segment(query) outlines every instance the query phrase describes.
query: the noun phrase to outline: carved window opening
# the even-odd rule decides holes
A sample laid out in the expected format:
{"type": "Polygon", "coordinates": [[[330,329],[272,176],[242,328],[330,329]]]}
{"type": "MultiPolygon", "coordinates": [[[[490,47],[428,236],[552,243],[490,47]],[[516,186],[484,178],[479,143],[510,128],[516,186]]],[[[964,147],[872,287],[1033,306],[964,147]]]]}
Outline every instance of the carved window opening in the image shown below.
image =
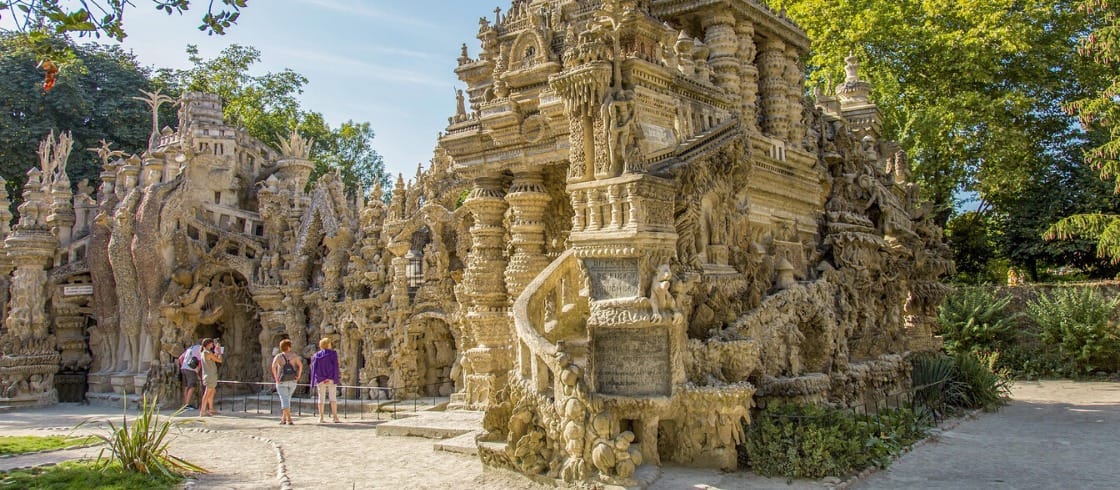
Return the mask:
{"type": "Polygon", "coordinates": [[[408,284],[408,291],[410,302],[414,301],[416,293],[424,281],[423,271],[424,267],[423,260],[423,254],[415,250],[409,250],[405,256],[407,260],[406,273],[406,277],[408,284]]]}
{"type": "Polygon", "coordinates": [[[192,239],[194,240],[198,240],[199,238],[199,233],[198,229],[193,226],[188,226],[187,229],[187,236],[192,239]]]}
{"type": "Polygon", "coordinates": [[[222,203],[221,202],[221,192],[219,191],[215,191],[214,194],[214,202],[218,204],[222,203]]]}

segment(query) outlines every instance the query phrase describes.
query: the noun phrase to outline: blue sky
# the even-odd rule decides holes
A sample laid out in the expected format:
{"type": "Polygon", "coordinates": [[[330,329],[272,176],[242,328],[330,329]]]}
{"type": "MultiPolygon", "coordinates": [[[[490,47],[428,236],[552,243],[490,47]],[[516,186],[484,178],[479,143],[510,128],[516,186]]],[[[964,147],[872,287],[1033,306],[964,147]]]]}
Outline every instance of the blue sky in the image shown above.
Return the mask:
{"type": "MultiPolygon", "coordinates": [[[[224,36],[208,36],[196,29],[203,12],[193,10],[183,17],[171,16],[156,11],[149,0],[133,0],[136,7],[126,12],[124,47],[133,51],[144,65],[179,68],[188,67],[185,46],[195,43],[204,57],[212,57],[230,44],[252,45],[262,52],[262,62],[256,67],[259,73],[291,68],[310,80],[301,97],[304,108],[322,113],[333,127],[347,120],[368,121],[376,133],[374,144],[392,174],[403,173],[407,179],[414,175],[417,163],[429,163],[438,132],[445,128],[455,106],[454,89],[463,85],[453,74],[461,43],[466,42],[473,57],[478,53],[477,29],[479,16],[493,17],[494,6],[508,7],[508,0],[401,1],[341,0],[250,0],[237,25],[224,36]]],[[[205,2],[194,0],[195,9],[204,8],[205,2]]]]}

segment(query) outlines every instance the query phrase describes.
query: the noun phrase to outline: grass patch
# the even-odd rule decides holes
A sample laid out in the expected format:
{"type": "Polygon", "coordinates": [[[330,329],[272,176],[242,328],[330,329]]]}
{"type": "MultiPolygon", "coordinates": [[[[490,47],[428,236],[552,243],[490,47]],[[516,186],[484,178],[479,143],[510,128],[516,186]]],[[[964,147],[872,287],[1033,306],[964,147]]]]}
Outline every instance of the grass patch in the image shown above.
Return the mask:
{"type": "Polygon", "coordinates": [[[60,449],[91,444],[99,441],[96,437],[45,436],[0,436],[0,456],[16,455],[35,452],[60,449]]]}
{"type": "Polygon", "coordinates": [[[143,474],[124,470],[118,463],[103,468],[95,462],[67,462],[58,465],[15,471],[8,473],[0,473],[0,489],[24,489],[83,490],[93,488],[104,490],[132,490],[151,489],[155,490],[175,488],[185,478],[174,476],[168,476],[157,473],[143,474]]]}

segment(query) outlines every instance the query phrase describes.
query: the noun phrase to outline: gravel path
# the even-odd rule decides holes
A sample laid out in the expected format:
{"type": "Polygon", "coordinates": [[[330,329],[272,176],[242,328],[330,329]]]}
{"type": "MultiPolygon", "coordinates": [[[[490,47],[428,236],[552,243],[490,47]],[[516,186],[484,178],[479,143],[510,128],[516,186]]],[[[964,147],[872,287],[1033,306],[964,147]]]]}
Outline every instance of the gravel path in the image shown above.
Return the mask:
{"type": "MultiPolygon", "coordinates": [[[[906,454],[890,467],[852,485],[851,489],[948,488],[1116,488],[1120,477],[1120,383],[1079,383],[1064,381],[1016,383],[1013,402],[998,412],[966,420],[906,454]]],[[[248,489],[303,488],[342,489],[408,488],[413,489],[546,489],[515,474],[484,469],[477,457],[434,450],[432,439],[378,435],[375,421],[352,421],[340,424],[318,424],[315,417],[296,417],[296,426],[279,426],[277,417],[238,414],[192,419],[173,435],[172,452],[211,471],[188,484],[194,488],[248,489]]],[[[120,418],[120,409],[63,404],[45,409],[11,411],[0,416],[0,435],[81,435],[103,430],[102,420],[120,418]],[[80,430],[71,429],[85,420],[80,430]]],[[[828,487],[820,482],[761,478],[746,472],[729,473],[667,466],[651,489],[792,489],[828,487]]],[[[85,448],[0,459],[0,470],[97,456],[98,448],[85,448]]]]}

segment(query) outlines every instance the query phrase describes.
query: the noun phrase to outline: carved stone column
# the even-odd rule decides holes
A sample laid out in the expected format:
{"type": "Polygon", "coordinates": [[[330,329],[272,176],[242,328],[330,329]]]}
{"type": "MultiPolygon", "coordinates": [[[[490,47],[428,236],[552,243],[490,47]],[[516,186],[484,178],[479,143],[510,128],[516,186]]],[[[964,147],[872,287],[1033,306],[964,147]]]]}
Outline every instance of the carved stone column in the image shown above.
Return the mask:
{"type": "Polygon", "coordinates": [[[736,55],[739,48],[739,42],[735,28],[735,20],[731,12],[723,12],[704,19],[705,43],[710,49],[709,64],[714,74],[715,84],[726,91],[734,103],[738,101],[741,90],[739,69],[740,61],[736,55]]]}
{"type": "Polygon", "coordinates": [[[17,405],[48,405],[58,401],[53,378],[59,368],[60,356],[56,350],[55,337],[49,333],[49,319],[45,309],[47,276],[46,270],[53,262],[58,244],[57,238],[48,230],[45,218],[50,209],[39,169],[32,169],[24,189],[24,202],[19,208],[21,217],[13,232],[5,240],[4,247],[15,269],[11,279],[10,305],[5,320],[5,335],[0,341],[0,348],[5,354],[0,360],[0,404],[17,405]]]}
{"type": "Polygon", "coordinates": [[[802,120],[803,116],[804,94],[804,73],[801,65],[800,54],[795,46],[787,46],[786,53],[786,63],[784,79],[787,85],[787,91],[789,122],[789,128],[786,140],[790,142],[792,147],[800,147],[800,142],[805,138],[806,128],[802,120]]]}
{"type": "Polygon", "coordinates": [[[511,239],[514,250],[505,273],[506,285],[511,298],[516,298],[527,285],[547,266],[549,261],[544,252],[545,239],[544,232],[544,214],[550,198],[543,185],[543,178],[540,172],[531,170],[515,174],[514,180],[509,192],[505,198],[512,212],[511,227],[511,239]]]}
{"type": "Polygon", "coordinates": [[[496,401],[497,391],[505,383],[507,374],[512,364],[510,345],[512,335],[509,314],[509,297],[503,275],[507,265],[503,219],[507,206],[500,177],[484,176],[475,179],[475,184],[464,204],[474,215],[474,223],[470,230],[472,244],[463,278],[463,297],[467,311],[463,318],[466,338],[473,339],[474,344],[469,346],[463,356],[465,390],[454,398],[455,405],[478,409],[487,407],[496,401]]]}
{"type": "Polygon", "coordinates": [[[788,136],[789,126],[788,97],[788,85],[784,77],[787,64],[784,42],[777,39],[767,39],[763,45],[759,57],[762,128],[763,133],[774,138],[784,140],[788,136]]]}
{"type": "Polygon", "coordinates": [[[464,203],[474,216],[474,223],[470,230],[472,246],[468,255],[463,281],[471,298],[471,306],[480,307],[505,307],[509,303],[503,276],[507,264],[504,239],[506,231],[502,224],[507,205],[499,177],[480,177],[475,180],[475,184],[464,203]]]}
{"type": "Polygon", "coordinates": [[[759,71],[755,63],[757,49],[753,38],[755,29],[750,21],[739,22],[736,28],[739,46],[737,54],[739,62],[740,76],[740,104],[743,124],[750,131],[758,131],[758,112],[757,101],[759,77],[759,71]]]}

